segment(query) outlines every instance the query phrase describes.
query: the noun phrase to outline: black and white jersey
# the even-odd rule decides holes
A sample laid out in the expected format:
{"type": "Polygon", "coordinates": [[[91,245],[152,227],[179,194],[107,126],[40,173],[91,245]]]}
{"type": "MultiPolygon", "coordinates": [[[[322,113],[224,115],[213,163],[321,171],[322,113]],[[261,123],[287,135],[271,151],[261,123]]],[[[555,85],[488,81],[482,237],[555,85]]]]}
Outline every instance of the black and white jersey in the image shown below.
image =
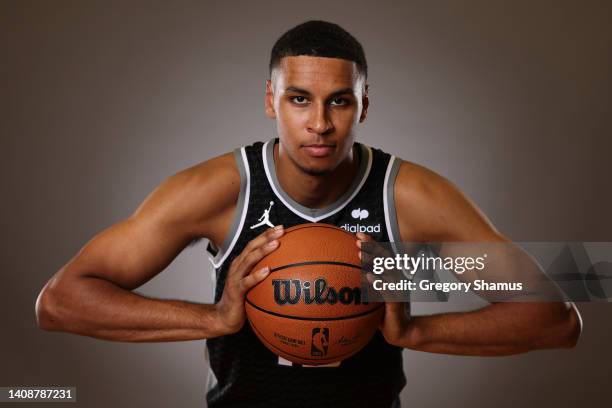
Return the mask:
{"type": "MultiPolygon", "coordinates": [[[[211,369],[207,399],[209,407],[362,407],[390,407],[406,383],[402,365],[402,349],[388,344],[379,331],[365,348],[353,356],[336,365],[312,367],[295,365],[275,355],[260,342],[247,322],[238,333],[207,340],[207,351],[211,369]]],[[[359,158],[359,170],[349,189],[332,205],[319,209],[308,208],[295,201],[283,191],[276,174],[273,153],[277,138],[264,143],[260,142],[235,150],[235,156],[241,179],[241,187],[233,223],[221,248],[208,247],[215,270],[215,303],[220,300],[231,261],[242,252],[248,242],[270,227],[282,224],[287,228],[300,224],[314,222],[331,224],[352,232],[364,231],[378,241],[400,242],[393,193],[393,186],[401,160],[376,149],[355,142],[355,149],[359,158]]]]}

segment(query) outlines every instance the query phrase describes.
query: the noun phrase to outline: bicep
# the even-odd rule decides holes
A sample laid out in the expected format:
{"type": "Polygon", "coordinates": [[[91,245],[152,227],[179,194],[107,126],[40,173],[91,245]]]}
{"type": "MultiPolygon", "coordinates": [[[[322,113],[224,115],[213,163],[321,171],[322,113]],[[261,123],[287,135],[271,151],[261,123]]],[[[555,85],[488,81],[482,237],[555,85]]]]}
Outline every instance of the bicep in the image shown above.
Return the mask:
{"type": "MultiPolygon", "coordinates": [[[[400,198],[399,203],[404,207],[398,209],[406,231],[412,231],[425,242],[442,243],[438,255],[444,258],[463,259],[471,258],[485,260],[483,269],[473,268],[456,275],[460,280],[472,282],[479,278],[488,282],[521,282],[525,288],[521,295],[531,290],[555,296],[555,291],[551,288],[536,261],[526,252],[500,233],[477,206],[451,182],[433,172],[417,166],[413,168],[407,167],[403,180],[398,178],[404,184],[395,192],[400,198]]],[[[484,291],[478,293],[485,295],[487,299],[503,298],[509,293],[489,293],[484,291]]]]}
{"type": "Polygon", "coordinates": [[[145,283],[166,268],[179,253],[189,244],[201,237],[209,237],[219,219],[232,201],[236,190],[236,172],[231,155],[225,155],[177,174],[169,178],[150,194],[129,218],[116,224],[96,235],[57,275],[58,280],[74,277],[94,277],[108,280],[126,289],[134,289],[145,283]]]}
{"type": "MultiPolygon", "coordinates": [[[[482,255],[481,251],[491,250],[491,245],[482,243],[493,243],[494,247],[509,241],[496,230],[492,224],[474,203],[447,179],[428,169],[408,162],[403,162],[396,180],[395,191],[399,227],[402,240],[408,242],[418,242],[435,243],[438,248],[438,256],[444,258],[449,257],[453,258],[470,256],[475,258],[482,255]]],[[[478,274],[474,269],[457,276],[463,280],[472,281],[479,278],[478,274]]]]}
{"type": "Polygon", "coordinates": [[[506,240],[494,227],[484,214],[473,202],[448,180],[434,172],[423,167],[407,162],[403,162],[398,173],[395,185],[395,197],[400,233],[403,241],[429,242],[502,241],[506,240]]]}
{"type": "Polygon", "coordinates": [[[132,290],[147,282],[164,269],[181,251],[193,238],[187,232],[180,229],[169,228],[169,223],[143,216],[135,216],[118,223],[96,235],[63,269],[60,273],[62,278],[77,277],[92,277],[104,279],[114,283],[125,289],[132,290]]]}

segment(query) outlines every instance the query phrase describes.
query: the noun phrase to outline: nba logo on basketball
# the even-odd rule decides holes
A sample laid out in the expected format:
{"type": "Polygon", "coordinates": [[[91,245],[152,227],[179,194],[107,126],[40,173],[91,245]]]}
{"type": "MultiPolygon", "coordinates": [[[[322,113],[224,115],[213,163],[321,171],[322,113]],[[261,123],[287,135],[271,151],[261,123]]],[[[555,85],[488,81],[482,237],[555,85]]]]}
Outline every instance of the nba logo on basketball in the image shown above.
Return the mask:
{"type": "Polygon", "coordinates": [[[329,328],[313,328],[312,333],[311,352],[311,356],[318,357],[323,357],[327,355],[329,340],[329,328]]]}

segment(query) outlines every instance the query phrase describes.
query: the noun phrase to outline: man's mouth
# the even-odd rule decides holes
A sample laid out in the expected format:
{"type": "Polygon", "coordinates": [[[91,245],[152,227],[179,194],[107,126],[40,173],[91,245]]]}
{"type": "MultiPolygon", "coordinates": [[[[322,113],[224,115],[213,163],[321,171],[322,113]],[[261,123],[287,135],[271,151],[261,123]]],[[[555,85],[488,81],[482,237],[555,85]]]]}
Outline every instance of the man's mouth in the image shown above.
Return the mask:
{"type": "Polygon", "coordinates": [[[313,157],[324,157],[329,155],[333,153],[335,146],[330,144],[309,144],[302,146],[307,153],[307,154],[313,157]]]}

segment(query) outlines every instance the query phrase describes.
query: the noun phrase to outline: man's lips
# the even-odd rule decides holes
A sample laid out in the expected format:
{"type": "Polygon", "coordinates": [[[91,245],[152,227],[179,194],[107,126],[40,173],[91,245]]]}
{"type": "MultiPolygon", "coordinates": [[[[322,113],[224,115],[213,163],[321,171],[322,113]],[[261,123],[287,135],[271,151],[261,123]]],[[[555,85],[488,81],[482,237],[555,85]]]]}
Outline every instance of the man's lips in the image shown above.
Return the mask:
{"type": "Polygon", "coordinates": [[[330,155],[336,146],[324,144],[312,144],[303,146],[304,150],[312,157],[322,157],[330,155]]]}

